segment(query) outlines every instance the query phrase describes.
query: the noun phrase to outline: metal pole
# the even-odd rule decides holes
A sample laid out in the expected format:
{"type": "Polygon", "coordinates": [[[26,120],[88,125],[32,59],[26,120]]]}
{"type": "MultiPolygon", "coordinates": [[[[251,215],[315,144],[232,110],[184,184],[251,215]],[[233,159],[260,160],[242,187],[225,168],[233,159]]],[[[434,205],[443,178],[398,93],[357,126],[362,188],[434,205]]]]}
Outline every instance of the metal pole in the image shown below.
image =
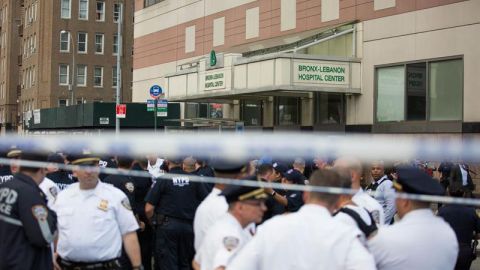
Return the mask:
{"type": "Polygon", "coordinates": [[[71,94],[71,106],[74,105],[75,105],[74,99],[75,99],[74,95],[76,83],[76,77],[75,70],[76,65],[75,60],[75,54],[76,54],[75,50],[75,46],[73,38],[71,33],[69,34],[72,44],[72,75],[71,94]]]}
{"type": "MultiPolygon", "coordinates": [[[[123,3],[119,3],[119,13],[117,34],[118,38],[117,39],[118,44],[117,45],[117,51],[118,49],[117,56],[117,77],[116,98],[116,103],[117,107],[120,103],[121,83],[121,65],[122,43],[122,34],[121,29],[122,31],[123,13],[123,3]]],[[[115,131],[116,135],[119,135],[120,131],[120,119],[116,117],[115,127],[115,131]]]]}
{"type": "Polygon", "coordinates": [[[155,103],[154,108],[154,133],[158,132],[157,131],[157,108],[158,98],[155,98],[154,101],[154,105],[155,103]]]}

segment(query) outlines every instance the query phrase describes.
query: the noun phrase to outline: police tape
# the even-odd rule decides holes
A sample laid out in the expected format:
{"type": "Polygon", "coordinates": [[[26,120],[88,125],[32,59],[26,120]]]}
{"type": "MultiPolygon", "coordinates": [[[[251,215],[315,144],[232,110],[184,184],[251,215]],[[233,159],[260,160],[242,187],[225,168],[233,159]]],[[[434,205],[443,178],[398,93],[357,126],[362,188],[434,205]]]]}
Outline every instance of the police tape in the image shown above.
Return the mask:
{"type": "Polygon", "coordinates": [[[63,136],[5,136],[0,138],[0,151],[6,151],[13,145],[20,148],[41,152],[57,151],[71,153],[79,153],[85,149],[89,149],[99,155],[117,155],[142,156],[149,154],[157,154],[164,157],[183,157],[192,155],[198,158],[220,157],[233,160],[248,159],[256,159],[266,156],[276,159],[293,159],[299,157],[310,159],[317,157],[333,159],[342,156],[353,156],[363,161],[382,160],[391,162],[417,159],[430,161],[457,160],[472,162],[480,161],[480,139],[471,138],[453,137],[438,135],[434,138],[429,138],[401,135],[353,135],[322,133],[277,133],[273,134],[257,133],[221,133],[169,134],[122,133],[118,136],[109,134],[86,136],[67,135],[63,136]]]}
{"type": "MultiPolygon", "coordinates": [[[[172,181],[176,178],[184,179],[187,175],[189,181],[201,183],[205,183],[231,185],[255,187],[262,188],[270,188],[280,190],[289,190],[307,192],[315,192],[331,194],[347,194],[354,195],[359,191],[357,190],[346,188],[319,186],[291,184],[276,183],[259,181],[223,178],[215,177],[207,177],[194,175],[176,174],[164,173],[163,175],[155,179],[155,181],[172,181]]],[[[444,196],[426,195],[407,193],[397,193],[396,191],[395,196],[399,198],[427,202],[433,203],[452,204],[466,205],[480,207],[480,199],[468,198],[461,198],[444,196]]],[[[60,169],[72,171],[79,169],[97,171],[95,172],[116,175],[120,175],[152,179],[152,175],[146,171],[131,170],[111,168],[103,168],[96,166],[84,166],[61,164],[53,164],[60,169]]],[[[0,158],[0,164],[10,164],[13,162],[18,166],[25,166],[37,168],[45,168],[53,163],[45,162],[0,158]]]]}

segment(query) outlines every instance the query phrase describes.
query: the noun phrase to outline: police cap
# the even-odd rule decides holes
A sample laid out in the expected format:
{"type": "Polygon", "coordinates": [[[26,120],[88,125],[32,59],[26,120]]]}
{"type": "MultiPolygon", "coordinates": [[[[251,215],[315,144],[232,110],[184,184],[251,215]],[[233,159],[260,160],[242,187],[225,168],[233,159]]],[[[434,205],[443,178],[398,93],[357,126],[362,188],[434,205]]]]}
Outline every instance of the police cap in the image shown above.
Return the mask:
{"type": "Polygon", "coordinates": [[[397,170],[398,179],[393,183],[394,188],[398,191],[409,193],[417,194],[434,195],[444,195],[445,191],[444,189],[438,181],[434,179],[422,170],[412,167],[398,167],[397,170]]]}
{"type": "Polygon", "coordinates": [[[246,167],[247,163],[247,161],[241,159],[235,160],[237,159],[216,158],[214,158],[210,160],[209,165],[213,168],[215,172],[226,173],[240,173],[246,167]]]}
{"type": "Polygon", "coordinates": [[[274,170],[281,174],[281,175],[285,177],[286,172],[287,174],[288,169],[289,168],[285,165],[279,162],[274,162],[272,166],[273,166],[274,170]]]}
{"type": "Polygon", "coordinates": [[[22,150],[18,148],[14,147],[12,148],[8,151],[6,156],[9,158],[17,158],[21,157],[22,153],[22,150]]]}
{"type": "Polygon", "coordinates": [[[254,200],[258,200],[265,199],[267,198],[267,194],[265,192],[263,188],[254,187],[238,186],[229,186],[224,189],[220,195],[224,195],[226,200],[228,204],[239,201],[254,200]]]}
{"type": "Polygon", "coordinates": [[[49,155],[48,154],[47,160],[48,162],[55,163],[63,164],[65,163],[65,159],[64,158],[61,154],[57,153],[53,153],[49,155]]]}
{"type": "Polygon", "coordinates": [[[304,184],[305,179],[303,175],[298,171],[293,169],[289,169],[284,175],[285,178],[289,181],[294,183],[295,184],[304,184]]]}
{"type": "Polygon", "coordinates": [[[98,165],[100,160],[101,159],[97,156],[93,154],[88,150],[82,150],[82,152],[71,156],[71,164],[74,165],[98,165]]]}

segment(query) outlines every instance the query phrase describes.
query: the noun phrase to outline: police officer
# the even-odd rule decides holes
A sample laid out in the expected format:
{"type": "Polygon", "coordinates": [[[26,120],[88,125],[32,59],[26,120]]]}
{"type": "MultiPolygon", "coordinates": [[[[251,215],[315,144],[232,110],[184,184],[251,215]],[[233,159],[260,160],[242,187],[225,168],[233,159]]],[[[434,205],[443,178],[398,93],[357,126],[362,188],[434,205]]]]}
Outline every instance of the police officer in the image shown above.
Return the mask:
{"type": "Polygon", "coordinates": [[[58,195],[54,208],[58,215],[59,238],[57,246],[58,262],[63,269],[122,269],[119,259],[122,249],[122,243],[134,269],[142,269],[139,245],[136,232],[138,226],[128,199],[125,194],[111,185],[99,181],[98,175],[99,157],[92,156],[89,152],[85,152],[73,159],[72,164],[77,166],[73,171],[79,182],[72,185],[58,195]]]}
{"type": "Polygon", "coordinates": [[[209,229],[201,246],[197,251],[193,264],[196,270],[224,269],[228,264],[231,259],[251,238],[245,228],[251,223],[257,223],[261,222],[263,214],[266,210],[264,200],[268,197],[262,188],[253,187],[231,186],[223,190],[224,191],[220,194],[224,196],[228,204],[228,212],[209,229]]]}
{"type": "Polygon", "coordinates": [[[194,255],[194,250],[193,243],[194,239],[193,228],[193,222],[195,211],[201,201],[205,198],[208,193],[203,185],[197,182],[191,182],[187,174],[181,168],[182,159],[168,159],[168,173],[180,175],[169,179],[158,179],[150,191],[147,195],[145,209],[146,214],[156,225],[156,234],[154,258],[155,258],[155,269],[167,270],[178,269],[189,269],[194,255]]]}
{"type": "MultiPolygon", "coordinates": [[[[12,179],[13,179],[13,175],[8,164],[0,164],[0,184],[8,181],[12,179]]],[[[8,151],[1,151],[0,154],[0,158],[6,159],[8,151]]]]}
{"type": "MultiPolygon", "coordinates": [[[[284,214],[286,210],[285,198],[286,192],[282,189],[278,189],[266,188],[265,190],[269,196],[266,202],[267,208],[268,209],[264,216],[264,221],[276,215],[284,214]]],[[[259,172],[258,173],[261,180],[264,181],[274,183],[281,183],[282,179],[284,175],[288,170],[287,166],[279,162],[275,162],[273,165],[266,164],[262,164],[259,168],[259,172]]]]}
{"type": "Polygon", "coordinates": [[[371,175],[374,181],[369,185],[367,186],[366,191],[368,193],[377,200],[380,204],[382,206],[385,218],[385,224],[392,224],[394,216],[396,211],[395,206],[395,198],[394,193],[392,187],[392,181],[385,174],[384,165],[383,161],[377,161],[372,163],[371,170],[371,175]]]}
{"type": "MultiPolygon", "coordinates": [[[[26,166],[22,166],[12,181],[0,184],[0,269],[7,269],[11,270],[20,269],[28,269],[51,270],[53,267],[51,250],[50,245],[54,239],[53,235],[56,229],[56,216],[54,212],[48,209],[45,196],[38,186],[45,177],[45,168],[33,168],[26,166]]],[[[24,159],[35,161],[45,161],[45,157],[40,155],[24,153],[24,159]]]]}
{"type": "Polygon", "coordinates": [[[60,190],[66,189],[67,187],[75,182],[69,174],[68,172],[63,169],[58,167],[58,165],[65,165],[65,159],[61,154],[57,153],[53,153],[48,156],[47,160],[49,163],[47,166],[47,170],[48,172],[46,177],[52,180],[57,186],[60,190]]]}
{"type": "MultiPolygon", "coordinates": [[[[397,197],[396,202],[397,210],[401,220],[393,225],[380,228],[377,235],[369,241],[369,248],[374,256],[378,269],[398,270],[402,269],[453,269],[457,260],[458,246],[455,234],[451,227],[442,219],[434,215],[430,208],[430,203],[397,197]]],[[[399,167],[397,171],[398,178],[394,184],[395,190],[400,193],[407,193],[433,195],[444,195],[444,190],[440,183],[420,169],[409,167],[399,167]]]]}
{"type": "MultiPolygon", "coordinates": [[[[135,202],[133,206],[134,212],[138,214],[139,221],[144,224],[144,228],[139,230],[137,233],[140,245],[141,250],[142,262],[144,262],[144,266],[145,270],[151,270],[152,268],[153,240],[154,238],[153,229],[145,213],[145,200],[146,196],[152,185],[152,176],[147,177],[133,176],[135,188],[135,202]]],[[[147,165],[148,167],[148,160],[145,158],[139,158],[134,161],[132,168],[135,171],[139,171],[148,172],[147,165]]]]}
{"type": "MultiPolygon", "coordinates": [[[[216,183],[209,194],[200,204],[196,210],[194,220],[194,246],[196,251],[198,252],[200,247],[207,232],[222,216],[224,216],[228,209],[228,205],[224,196],[218,196],[226,187],[226,185],[221,183],[216,183]]],[[[246,167],[246,162],[230,162],[225,159],[213,159],[211,164],[212,164],[215,172],[215,176],[220,178],[235,179],[239,179],[243,178],[246,167]]]]}
{"type": "MultiPolygon", "coordinates": [[[[375,269],[375,263],[372,257],[358,239],[358,234],[352,231],[350,227],[332,218],[331,214],[338,202],[338,195],[304,191],[305,204],[299,211],[286,215],[281,215],[267,221],[259,227],[257,232],[251,241],[244,246],[227,267],[228,270],[255,270],[320,269],[354,269],[371,270],[375,269]]],[[[317,186],[340,187],[337,173],[331,170],[318,170],[310,177],[310,185],[317,186]]]]}
{"type": "MultiPolygon", "coordinates": [[[[124,174],[109,174],[101,181],[107,184],[110,184],[119,189],[127,196],[132,207],[132,211],[139,224],[141,230],[145,229],[145,223],[141,221],[137,212],[135,197],[135,194],[137,190],[136,184],[134,180],[131,176],[124,174]]],[[[115,162],[118,167],[118,171],[126,173],[130,170],[133,164],[134,159],[130,157],[126,156],[117,156],[115,162]]],[[[128,258],[126,254],[122,250],[122,255],[121,259],[122,265],[127,266],[126,268],[130,269],[128,258]]]]}
{"type": "MultiPolygon", "coordinates": [[[[459,246],[459,253],[455,267],[455,270],[468,270],[476,256],[476,245],[472,244],[472,240],[477,239],[477,237],[480,232],[480,219],[476,212],[475,208],[469,206],[456,204],[449,205],[445,205],[438,210],[438,216],[442,217],[452,228],[455,232],[459,246]]],[[[464,197],[464,191],[459,188],[455,190],[450,188],[449,191],[450,196],[455,197],[464,197]]]]}

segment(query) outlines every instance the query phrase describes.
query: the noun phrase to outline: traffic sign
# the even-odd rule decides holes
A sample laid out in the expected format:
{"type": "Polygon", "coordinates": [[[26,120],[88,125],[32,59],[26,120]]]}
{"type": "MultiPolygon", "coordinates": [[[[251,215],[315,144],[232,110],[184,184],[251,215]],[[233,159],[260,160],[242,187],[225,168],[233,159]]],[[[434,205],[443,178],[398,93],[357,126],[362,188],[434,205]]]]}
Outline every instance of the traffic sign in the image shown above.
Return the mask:
{"type": "Polygon", "coordinates": [[[162,100],[158,100],[157,109],[157,116],[160,117],[167,117],[168,115],[168,100],[164,99],[160,99],[162,100]]]}
{"type": "Polygon", "coordinates": [[[147,100],[147,111],[154,111],[155,105],[155,100],[149,100],[151,99],[147,100]]]}
{"type": "Polygon", "coordinates": [[[163,89],[158,85],[153,85],[150,89],[150,96],[155,99],[156,99],[162,95],[163,93],[163,89]]]}
{"type": "Polygon", "coordinates": [[[126,118],[126,104],[118,104],[120,105],[116,105],[116,118],[126,118]]]}

